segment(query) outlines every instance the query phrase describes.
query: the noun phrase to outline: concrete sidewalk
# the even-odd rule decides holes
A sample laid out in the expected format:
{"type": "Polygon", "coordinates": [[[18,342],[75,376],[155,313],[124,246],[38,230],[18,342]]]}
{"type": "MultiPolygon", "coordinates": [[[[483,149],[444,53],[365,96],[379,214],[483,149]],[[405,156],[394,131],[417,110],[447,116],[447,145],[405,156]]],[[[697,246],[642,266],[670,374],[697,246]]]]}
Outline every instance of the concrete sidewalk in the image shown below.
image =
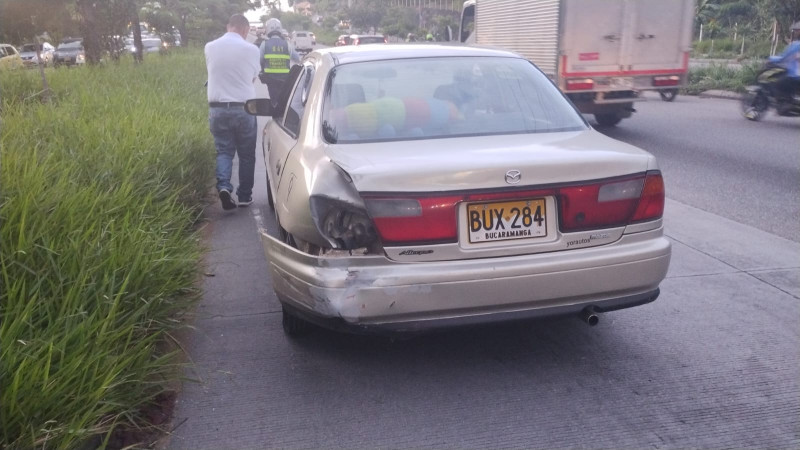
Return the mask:
{"type": "Polygon", "coordinates": [[[758,446],[787,447],[800,445],[800,365],[797,322],[800,315],[800,245],[673,201],[667,202],[666,230],[674,245],[673,261],[660,298],[654,304],[603,315],[600,326],[590,329],[574,318],[437,335],[394,344],[322,331],[300,343],[287,340],[282,333],[279,303],[271,291],[265,258],[257,236],[268,212],[262,185],[251,208],[227,213],[214,206],[209,212],[213,227],[207,264],[214,276],[204,279],[205,295],[197,311],[196,329],[185,344],[195,364],[177,404],[171,448],[351,447],[490,446],[530,447],[565,446],[758,446]],[[497,368],[497,359],[512,359],[511,367],[497,368]]]}

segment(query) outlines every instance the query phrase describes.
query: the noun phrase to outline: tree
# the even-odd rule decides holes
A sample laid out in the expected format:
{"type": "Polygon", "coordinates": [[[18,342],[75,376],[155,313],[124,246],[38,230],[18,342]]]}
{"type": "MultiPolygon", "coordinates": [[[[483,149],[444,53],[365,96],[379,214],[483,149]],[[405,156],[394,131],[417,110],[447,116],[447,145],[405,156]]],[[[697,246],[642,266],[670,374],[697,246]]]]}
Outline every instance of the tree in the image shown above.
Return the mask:
{"type": "Polygon", "coordinates": [[[351,21],[352,26],[359,30],[366,30],[370,28],[379,28],[385,12],[385,7],[380,0],[363,0],[355,4],[346,11],[351,21]]]}
{"type": "Polygon", "coordinates": [[[65,1],[39,0],[2,0],[0,4],[0,42],[9,42],[18,43],[33,42],[35,36],[47,32],[51,38],[54,45],[61,39],[68,36],[77,36],[79,32],[73,8],[65,1]],[[32,26],[32,17],[35,17],[35,27],[32,26]]]}
{"type": "Polygon", "coordinates": [[[408,34],[417,31],[419,19],[417,14],[413,9],[397,7],[392,7],[387,10],[381,21],[381,28],[384,33],[388,35],[404,37],[408,34]]]}

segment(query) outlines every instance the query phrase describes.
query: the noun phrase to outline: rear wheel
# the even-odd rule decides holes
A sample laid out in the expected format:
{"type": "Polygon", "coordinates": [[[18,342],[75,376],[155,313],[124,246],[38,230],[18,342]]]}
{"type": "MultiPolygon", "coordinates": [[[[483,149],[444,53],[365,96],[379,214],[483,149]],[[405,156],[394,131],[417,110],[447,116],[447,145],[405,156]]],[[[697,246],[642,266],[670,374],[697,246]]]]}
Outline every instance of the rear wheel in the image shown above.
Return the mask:
{"type": "Polygon", "coordinates": [[[672,102],[677,97],[678,91],[677,89],[668,89],[670,90],[665,90],[659,91],[659,94],[662,100],[668,102],[672,102]]]}
{"type": "Polygon", "coordinates": [[[743,116],[749,120],[756,121],[760,120],[763,117],[769,106],[769,100],[766,94],[763,90],[759,90],[755,91],[750,91],[743,95],[741,101],[741,107],[743,116]]]}
{"type": "Polygon", "coordinates": [[[310,333],[312,329],[312,325],[308,322],[287,311],[285,307],[282,307],[282,324],[284,332],[288,337],[298,337],[306,335],[310,333]]]}
{"type": "Polygon", "coordinates": [[[598,124],[599,125],[605,127],[612,127],[617,125],[623,119],[616,113],[604,113],[600,114],[593,114],[598,124]]]}

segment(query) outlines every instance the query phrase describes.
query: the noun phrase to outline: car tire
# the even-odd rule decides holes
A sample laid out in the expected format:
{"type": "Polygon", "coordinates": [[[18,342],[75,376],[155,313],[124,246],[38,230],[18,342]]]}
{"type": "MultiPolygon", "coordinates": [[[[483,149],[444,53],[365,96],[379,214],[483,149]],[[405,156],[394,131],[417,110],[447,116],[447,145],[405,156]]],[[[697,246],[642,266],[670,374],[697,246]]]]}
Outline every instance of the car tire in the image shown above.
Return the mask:
{"type": "Polygon", "coordinates": [[[599,126],[606,127],[611,127],[615,126],[621,122],[622,118],[616,113],[605,113],[601,114],[593,114],[599,126]]]}
{"type": "Polygon", "coordinates": [[[312,331],[312,325],[308,322],[298,317],[290,312],[284,307],[282,307],[282,325],[284,333],[288,336],[293,338],[300,337],[307,335],[312,331]]]}
{"type": "Polygon", "coordinates": [[[662,100],[666,102],[670,102],[674,101],[678,94],[678,90],[676,89],[667,89],[669,90],[665,90],[659,91],[659,94],[662,100]]]}

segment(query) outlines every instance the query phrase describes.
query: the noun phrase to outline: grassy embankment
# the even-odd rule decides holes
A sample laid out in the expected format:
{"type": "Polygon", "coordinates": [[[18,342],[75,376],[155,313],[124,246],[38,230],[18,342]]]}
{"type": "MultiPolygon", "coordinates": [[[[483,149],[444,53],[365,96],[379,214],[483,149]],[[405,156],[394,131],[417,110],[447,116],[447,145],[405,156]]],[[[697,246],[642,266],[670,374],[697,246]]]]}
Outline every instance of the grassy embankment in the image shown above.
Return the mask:
{"type": "Polygon", "coordinates": [[[0,346],[0,448],[70,448],[97,437],[106,439],[115,427],[146,424],[141,411],[178,375],[175,354],[166,351],[169,332],[180,326],[180,317],[194,299],[201,245],[194,230],[213,171],[213,145],[207,127],[207,111],[204,87],[205,70],[202,52],[195,51],[150,57],[139,67],[128,61],[103,67],[47,70],[53,91],[53,103],[44,105],[37,94],[41,88],[38,71],[0,72],[2,128],[0,132],[0,346]]]}
{"type": "Polygon", "coordinates": [[[690,69],[688,83],[683,92],[691,95],[695,95],[707,90],[724,90],[738,92],[743,92],[747,86],[755,83],[756,76],[761,67],[761,64],[755,63],[741,65],[741,68],[733,68],[726,65],[713,64],[706,67],[690,69]]]}

